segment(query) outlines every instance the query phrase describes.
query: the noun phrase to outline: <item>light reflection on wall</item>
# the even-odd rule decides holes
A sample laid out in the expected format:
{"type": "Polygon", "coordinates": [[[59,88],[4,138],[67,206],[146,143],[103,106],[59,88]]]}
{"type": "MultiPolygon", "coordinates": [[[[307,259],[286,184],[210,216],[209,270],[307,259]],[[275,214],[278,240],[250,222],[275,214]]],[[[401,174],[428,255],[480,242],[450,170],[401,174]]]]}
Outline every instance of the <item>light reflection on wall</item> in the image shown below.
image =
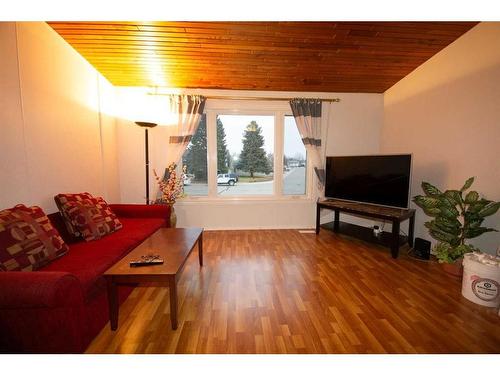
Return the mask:
{"type": "Polygon", "coordinates": [[[126,90],[122,90],[118,89],[117,102],[117,116],[130,121],[141,121],[152,122],[165,126],[177,124],[177,114],[170,113],[168,101],[167,97],[162,95],[151,95],[152,88],[129,88],[126,90]]]}

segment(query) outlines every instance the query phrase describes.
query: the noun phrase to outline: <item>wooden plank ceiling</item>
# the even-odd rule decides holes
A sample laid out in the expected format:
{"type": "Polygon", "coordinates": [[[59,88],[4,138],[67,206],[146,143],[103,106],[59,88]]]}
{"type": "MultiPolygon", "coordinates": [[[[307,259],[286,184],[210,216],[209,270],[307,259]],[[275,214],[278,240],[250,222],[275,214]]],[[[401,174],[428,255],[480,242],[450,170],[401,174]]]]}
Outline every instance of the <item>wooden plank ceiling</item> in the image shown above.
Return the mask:
{"type": "Polygon", "coordinates": [[[382,93],[413,70],[474,26],[478,22],[49,22],[50,26],[57,32],[113,84],[119,86],[157,86],[187,88],[233,89],[295,91],[344,92],[382,93]]]}

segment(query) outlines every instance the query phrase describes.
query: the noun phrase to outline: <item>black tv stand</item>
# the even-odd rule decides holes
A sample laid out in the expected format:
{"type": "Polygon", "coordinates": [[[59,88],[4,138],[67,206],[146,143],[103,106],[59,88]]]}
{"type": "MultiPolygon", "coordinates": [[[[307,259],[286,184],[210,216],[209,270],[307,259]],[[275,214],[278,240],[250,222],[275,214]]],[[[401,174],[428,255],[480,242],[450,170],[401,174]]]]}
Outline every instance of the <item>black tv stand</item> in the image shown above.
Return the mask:
{"type": "Polygon", "coordinates": [[[320,226],[320,212],[322,208],[334,211],[333,231],[350,235],[365,240],[369,240],[374,236],[368,236],[367,228],[357,226],[350,224],[340,222],[340,211],[372,218],[390,221],[392,222],[392,236],[383,233],[377,240],[369,242],[376,242],[390,247],[392,257],[397,258],[399,254],[399,248],[402,241],[407,242],[412,248],[413,244],[415,213],[415,209],[403,209],[380,206],[370,204],[353,202],[334,199],[326,199],[317,202],[316,225],[316,234],[319,234],[320,226]],[[399,234],[401,221],[409,219],[409,232],[407,237],[401,238],[399,234]]]}

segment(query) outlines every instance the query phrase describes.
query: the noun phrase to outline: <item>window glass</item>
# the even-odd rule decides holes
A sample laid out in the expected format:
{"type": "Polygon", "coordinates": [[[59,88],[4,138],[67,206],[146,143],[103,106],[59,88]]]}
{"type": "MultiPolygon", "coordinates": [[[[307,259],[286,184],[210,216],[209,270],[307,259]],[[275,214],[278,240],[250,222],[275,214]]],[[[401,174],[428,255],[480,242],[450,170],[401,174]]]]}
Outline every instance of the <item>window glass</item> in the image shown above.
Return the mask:
{"type": "Polygon", "coordinates": [[[307,165],[306,150],[301,138],[300,134],[297,128],[295,120],[293,116],[285,116],[284,127],[284,144],[283,167],[283,195],[304,195],[306,192],[306,169],[307,165]]]}
{"type": "Polygon", "coordinates": [[[184,180],[184,191],[187,196],[206,196],[208,192],[207,165],[207,127],[206,116],[204,113],[198,127],[197,131],[193,136],[182,158],[183,166],[186,166],[186,174],[184,180]]]}
{"type": "Polygon", "coordinates": [[[273,195],[274,183],[274,116],[266,115],[221,115],[217,115],[217,192],[219,196],[269,195],[273,195]]]}

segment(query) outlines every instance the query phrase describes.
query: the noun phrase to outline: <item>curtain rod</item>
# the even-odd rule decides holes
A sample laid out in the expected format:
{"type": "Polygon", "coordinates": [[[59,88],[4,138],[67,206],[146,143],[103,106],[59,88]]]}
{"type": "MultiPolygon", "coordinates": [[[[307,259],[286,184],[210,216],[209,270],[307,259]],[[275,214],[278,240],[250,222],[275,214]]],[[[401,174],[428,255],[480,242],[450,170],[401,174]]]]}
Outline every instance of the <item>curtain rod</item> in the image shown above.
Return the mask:
{"type": "MultiPolygon", "coordinates": [[[[218,95],[220,96],[214,95],[202,95],[208,99],[215,99],[238,100],[255,100],[278,101],[289,101],[296,98],[282,97],[255,97],[233,96],[226,96],[218,95]]],[[[325,102],[340,102],[340,98],[327,99],[323,99],[319,98],[321,100],[325,102]]],[[[148,95],[154,95],[167,96],[172,94],[170,94],[148,93],[148,95]]]]}

